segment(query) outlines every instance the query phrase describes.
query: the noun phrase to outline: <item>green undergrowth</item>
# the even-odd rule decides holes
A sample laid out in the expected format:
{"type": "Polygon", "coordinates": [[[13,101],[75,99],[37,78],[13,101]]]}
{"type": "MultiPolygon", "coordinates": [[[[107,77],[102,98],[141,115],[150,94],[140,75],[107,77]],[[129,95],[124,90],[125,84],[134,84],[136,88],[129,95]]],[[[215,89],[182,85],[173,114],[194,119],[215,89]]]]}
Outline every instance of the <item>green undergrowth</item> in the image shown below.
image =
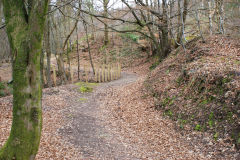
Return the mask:
{"type": "Polygon", "coordinates": [[[79,82],[74,85],[80,86],[79,87],[79,92],[84,93],[88,93],[93,91],[94,87],[95,87],[99,84],[95,83],[91,83],[83,82],[79,82]]]}
{"type": "MultiPolygon", "coordinates": [[[[128,33],[124,33],[120,34],[120,36],[124,41],[128,40],[127,41],[129,40],[134,42],[138,42],[139,38],[140,40],[140,35],[135,33],[127,32],[128,33]]],[[[133,26],[125,26],[121,29],[124,30],[129,30],[133,29],[133,26]]]]}
{"type": "Polygon", "coordinates": [[[133,42],[137,42],[139,40],[140,36],[136,34],[130,33],[123,33],[125,34],[121,34],[121,37],[124,39],[128,40],[132,40],[133,42]]]}
{"type": "Polygon", "coordinates": [[[155,56],[153,59],[154,62],[152,64],[149,68],[151,71],[155,69],[160,63],[160,60],[158,56],[155,56]]]}
{"type": "Polygon", "coordinates": [[[12,84],[8,84],[5,82],[0,82],[0,98],[3,97],[7,96],[12,94],[13,90],[12,84]]]}

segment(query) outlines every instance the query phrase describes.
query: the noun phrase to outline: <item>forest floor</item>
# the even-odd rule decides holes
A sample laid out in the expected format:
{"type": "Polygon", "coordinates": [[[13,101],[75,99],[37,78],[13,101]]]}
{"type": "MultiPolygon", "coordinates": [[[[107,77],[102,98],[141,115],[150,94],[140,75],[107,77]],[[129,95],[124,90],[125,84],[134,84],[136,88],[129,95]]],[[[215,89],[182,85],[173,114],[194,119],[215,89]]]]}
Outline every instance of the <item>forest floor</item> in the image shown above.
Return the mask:
{"type": "MultiPolygon", "coordinates": [[[[81,82],[49,88],[43,89],[43,128],[39,151],[36,159],[39,160],[75,160],[104,159],[108,160],[113,159],[127,160],[150,159],[158,160],[165,159],[218,159],[229,159],[236,160],[240,159],[239,153],[233,145],[224,143],[220,140],[215,142],[212,135],[208,133],[187,129],[180,131],[175,122],[155,109],[155,98],[147,93],[145,84],[146,79],[150,78],[149,71],[152,61],[140,57],[133,62],[126,63],[132,65],[125,68],[121,78],[112,82],[100,83],[85,83],[81,82]],[[94,89],[89,92],[82,93],[80,88],[82,84],[94,89]]],[[[12,96],[0,98],[0,148],[8,138],[10,132],[12,117],[12,96]]],[[[163,78],[167,79],[165,74],[158,74],[163,78]]]]}
{"type": "MultiPolygon", "coordinates": [[[[145,159],[237,159],[238,154],[220,155],[214,155],[219,148],[215,148],[209,137],[204,137],[205,144],[200,143],[189,136],[180,134],[175,128],[174,123],[170,120],[161,116],[151,108],[152,104],[143,94],[139,89],[145,77],[130,73],[123,73],[121,79],[106,83],[102,83],[98,85],[92,84],[93,92],[85,93],[79,92],[79,85],[73,84],[51,88],[44,89],[43,96],[43,125],[42,136],[38,155],[36,159],[40,160],[49,159],[59,160],[64,159],[78,160],[83,159],[122,159],[124,160],[145,159]]],[[[0,103],[1,114],[0,123],[0,147],[6,140],[10,131],[11,122],[12,96],[1,98],[0,103]]]]}

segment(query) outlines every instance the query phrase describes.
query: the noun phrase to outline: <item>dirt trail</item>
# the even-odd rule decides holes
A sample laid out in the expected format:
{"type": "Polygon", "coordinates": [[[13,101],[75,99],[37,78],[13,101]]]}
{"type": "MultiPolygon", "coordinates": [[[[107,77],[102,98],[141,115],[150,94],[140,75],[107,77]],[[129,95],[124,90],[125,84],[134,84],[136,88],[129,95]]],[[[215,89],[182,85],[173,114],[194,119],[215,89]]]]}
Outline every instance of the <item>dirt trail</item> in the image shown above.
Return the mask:
{"type": "MultiPolygon", "coordinates": [[[[108,83],[103,83],[96,87],[93,93],[84,93],[74,94],[71,97],[71,103],[70,107],[66,110],[64,115],[68,122],[66,125],[59,129],[59,133],[66,138],[69,142],[74,144],[82,153],[84,159],[124,159],[122,160],[131,159],[137,159],[130,156],[129,152],[125,146],[118,141],[118,135],[113,135],[109,129],[105,124],[101,118],[102,115],[98,115],[101,113],[99,105],[99,100],[106,94],[104,91],[112,87],[124,85],[131,83],[136,81],[138,77],[133,74],[123,73],[122,78],[108,83]]],[[[70,89],[74,92],[77,92],[76,87],[72,85],[70,89]]]]}
{"type": "MultiPolygon", "coordinates": [[[[165,118],[159,113],[151,109],[151,103],[139,93],[139,89],[142,85],[143,77],[139,77],[134,74],[124,73],[121,79],[106,83],[102,83],[95,87],[92,93],[83,93],[79,92],[79,86],[73,84],[44,89],[43,92],[43,128],[39,151],[36,160],[52,159],[61,160],[97,160],[134,160],[151,159],[155,160],[166,159],[231,159],[239,159],[239,153],[230,148],[226,150],[225,146],[216,147],[210,137],[206,137],[206,135],[199,132],[194,132],[193,136],[183,135],[175,129],[175,125],[172,121],[165,118]],[[201,139],[205,142],[199,143],[201,139]],[[199,134],[204,136],[199,138],[199,134]]],[[[12,96],[8,96],[0,99],[0,148],[9,137],[12,117],[12,96]]]]}
{"type": "MultiPolygon", "coordinates": [[[[156,112],[148,109],[149,104],[144,102],[141,96],[137,93],[141,83],[138,82],[143,78],[134,74],[124,73],[121,79],[106,83],[103,83],[96,87],[92,93],[87,93],[83,94],[77,91],[76,85],[68,85],[66,89],[73,94],[69,97],[65,97],[69,103],[68,108],[64,110],[64,118],[67,123],[58,130],[58,133],[68,142],[69,142],[75,146],[73,147],[78,149],[82,157],[76,159],[90,159],[111,160],[115,159],[119,160],[162,159],[238,159],[239,155],[230,149],[227,155],[222,154],[224,147],[214,147],[211,138],[207,139],[203,137],[204,143],[200,143],[197,136],[193,137],[180,134],[175,128],[174,123],[166,119],[156,112]]],[[[199,132],[194,132],[193,135],[199,135],[199,132]]]]}
{"type": "MultiPolygon", "coordinates": [[[[224,147],[218,148],[214,147],[214,142],[210,141],[211,138],[203,136],[204,144],[199,143],[198,135],[193,137],[181,134],[175,129],[175,125],[169,120],[165,118],[159,113],[151,109],[151,104],[138,93],[139,88],[141,88],[143,78],[134,74],[124,73],[121,79],[106,83],[102,83],[95,87],[92,93],[83,93],[79,92],[79,86],[73,84],[44,89],[43,92],[43,128],[39,151],[36,160],[43,160],[47,159],[66,160],[68,159],[73,160],[130,160],[151,159],[155,160],[168,159],[239,159],[239,154],[229,149],[229,153],[225,156],[224,147]]],[[[0,110],[2,114],[0,114],[0,147],[3,145],[9,135],[11,124],[12,95],[0,99],[0,110]]],[[[194,135],[201,134],[195,131],[194,135]]]]}

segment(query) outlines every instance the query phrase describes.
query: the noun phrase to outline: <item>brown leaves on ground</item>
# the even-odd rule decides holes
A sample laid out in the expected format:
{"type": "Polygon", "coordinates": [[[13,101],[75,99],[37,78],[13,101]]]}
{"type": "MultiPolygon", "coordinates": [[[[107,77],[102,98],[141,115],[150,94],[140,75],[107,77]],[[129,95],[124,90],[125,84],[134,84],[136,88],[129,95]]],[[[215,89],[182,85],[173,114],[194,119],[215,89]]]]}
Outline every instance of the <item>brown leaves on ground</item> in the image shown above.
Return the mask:
{"type": "Polygon", "coordinates": [[[119,87],[107,90],[107,97],[103,101],[101,107],[103,111],[103,115],[108,115],[103,117],[108,124],[112,129],[113,134],[120,135],[121,142],[125,144],[131,151],[132,156],[138,159],[154,159],[158,160],[163,159],[238,159],[239,154],[237,152],[234,147],[228,148],[223,141],[214,142],[210,134],[193,131],[192,133],[183,132],[179,132],[174,122],[166,117],[161,112],[154,109],[154,98],[150,96],[146,95],[146,91],[141,89],[144,81],[146,77],[141,77],[137,82],[123,87],[119,87]]]}
{"type": "MultiPolygon", "coordinates": [[[[56,88],[44,89],[43,102],[43,124],[42,133],[39,150],[37,155],[36,160],[48,160],[52,159],[61,160],[77,160],[81,159],[81,154],[73,145],[66,141],[64,139],[59,133],[58,135],[58,130],[61,126],[65,124],[63,117],[64,111],[67,107],[68,99],[66,98],[71,96],[71,93],[64,90],[64,87],[58,87],[56,88]]],[[[11,124],[12,120],[12,96],[8,96],[0,99],[0,147],[2,147],[6,141],[10,133],[11,124]]]]}
{"type": "Polygon", "coordinates": [[[152,108],[153,104],[152,98],[147,96],[141,91],[142,85],[144,78],[142,77],[138,82],[122,87],[115,88],[107,91],[107,97],[102,105],[102,108],[107,116],[105,116],[106,121],[114,128],[118,128],[117,129],[115,134],[119,134],[123,137],[122,139],[125,143],[130,144],[135,144],[128,147],[132,148],[136,151],[132,153],[134,157],[141,159],[208,159],[201,152],[199,149],[195,148],[182,136],[174,130],[174,125],[171,121],[164,118],[157,112],[152,108]]]}
{"type": "Polygon", "coordinates": [[[238,138],[239,131],[240,91],[240,47],[238,41],[229,37],[221,36],[214,36],[206,38],[206,44],[196,39],[186,45],[187,49],[185,54],[181,47],[177,49],[156,68],[148,77],[144,84],[148,91],[154,97],[154,108],[161,111],[161,113],[176,121],[178,128],[182,127],[185,129],[181,133],[183,134],[195,132],[195,128],[198,124],[200,131],[206,131],[209,133],[199,132],[198,136],[193,134],[191,137],[199,137],[198,144],[209,143],[211,147],[203,149],[205,153],[210,151],[219,159],[225,156],[227,160],[236,158],[238,150],[234,147],[238,138]],[[217,139],[217,141],[211,142],[209,141],[213,139],[217,139]],[[205,142],[204,137],[207,137],[209,140],[205,142]]]}
{"type": "Polygon", "coordinates": [[[12,96],[8,96],[6,97],[0,98],[0,147],[3,146],[3,145],[6,141],[10,133],[11,126],[12,120],[12,96]]]}

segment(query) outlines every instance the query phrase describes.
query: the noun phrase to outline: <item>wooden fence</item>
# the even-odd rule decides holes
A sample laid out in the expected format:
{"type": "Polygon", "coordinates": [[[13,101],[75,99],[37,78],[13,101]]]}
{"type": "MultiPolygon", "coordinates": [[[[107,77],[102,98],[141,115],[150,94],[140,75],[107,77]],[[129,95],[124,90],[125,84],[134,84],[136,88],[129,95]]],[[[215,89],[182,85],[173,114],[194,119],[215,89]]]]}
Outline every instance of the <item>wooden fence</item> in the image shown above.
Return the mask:
{"type": "MultiPolygon", "coordinates": [[[[108,82],[122,78],[121,77],[121,64],[120,63],[116,63],[112,64],[103,64],[99,65],[95,64],[94,66],[95,70],[95,74],[94,75],[92,67],[87,65],[83,65],[83,68],[80,69],[80,81],[89,82],[93,82],[97,83],[108,82]]],[[[55,66],[51,66],[51,73],[52,82],[54,86],[57,86],[57,72],[55,66]]],[[[71,66],[69,76],[70,76],[69,80],[72,84],[74,81],[74,73],[76,73],[79,71],[74,71],[74,68],[73,70],[71,66]]],[[[47,82],[45,70],[44,71],[43,76],[44,84],[48,83],[47,82]]]]}
{"type": "Polygon", "coordinates": [[[120,77],[121,79],[121,66],[118,62],[117,64],[107,64],[109,65],[104,64],[100,66],[97,66],[95,70],[95,79],[94,77],[95,82],[101,83],[102,82],[107,82],[119,79],[120,77]]]}

